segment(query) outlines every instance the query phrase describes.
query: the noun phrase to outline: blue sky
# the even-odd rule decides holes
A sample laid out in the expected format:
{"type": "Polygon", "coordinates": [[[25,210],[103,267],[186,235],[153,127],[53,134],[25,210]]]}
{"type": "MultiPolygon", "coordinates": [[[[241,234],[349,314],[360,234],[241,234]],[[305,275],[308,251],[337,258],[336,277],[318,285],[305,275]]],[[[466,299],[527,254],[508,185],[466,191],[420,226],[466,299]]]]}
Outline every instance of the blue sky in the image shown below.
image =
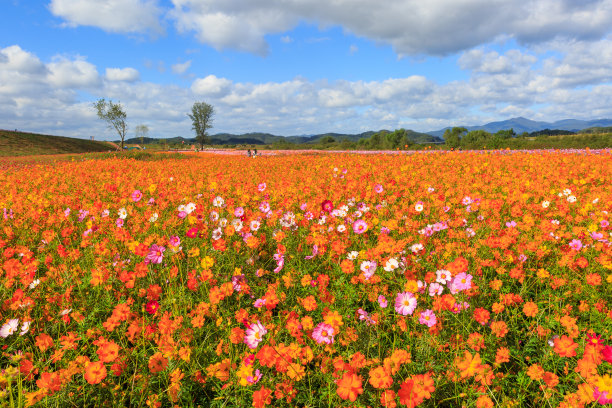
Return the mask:
{"type": "Polygon", "coordinates": [[[102,97],[123,103],[131,129],[145,123],[153,137],[193,136],[187,112],[195,101],[205,101],[216,107],[212,133],[261,131],[282,135],[310,134],[330,131],[350,133],[403,127],[424,132],[458,124],[472,125],[519,116],[547,122],[566,118],[589,119],[612,117],[612,0],[429,0],[389,0],[383,3],[366,0],[92,0],[4,0],[0,10],[4,20],[0,28],[0,127],[78,137],[117,138],[95,115],[91,102],[102,97]]]}

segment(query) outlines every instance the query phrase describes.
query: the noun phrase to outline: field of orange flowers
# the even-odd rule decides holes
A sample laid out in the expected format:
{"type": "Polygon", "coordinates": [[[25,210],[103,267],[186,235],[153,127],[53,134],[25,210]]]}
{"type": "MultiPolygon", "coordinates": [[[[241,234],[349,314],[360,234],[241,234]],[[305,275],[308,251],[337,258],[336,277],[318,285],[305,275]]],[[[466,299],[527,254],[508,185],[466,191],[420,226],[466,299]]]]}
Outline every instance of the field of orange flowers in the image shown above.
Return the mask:
{"type": "Polygon", "coordinates": [[[569,152],[464,152],[403,155],[301,154],[252,158],[205,154],[182,160],[93,159],[3,167],[0,173],[0,406],[265,407],[580,407],[612,404],[612,153],[589,150],[569,152]]]}

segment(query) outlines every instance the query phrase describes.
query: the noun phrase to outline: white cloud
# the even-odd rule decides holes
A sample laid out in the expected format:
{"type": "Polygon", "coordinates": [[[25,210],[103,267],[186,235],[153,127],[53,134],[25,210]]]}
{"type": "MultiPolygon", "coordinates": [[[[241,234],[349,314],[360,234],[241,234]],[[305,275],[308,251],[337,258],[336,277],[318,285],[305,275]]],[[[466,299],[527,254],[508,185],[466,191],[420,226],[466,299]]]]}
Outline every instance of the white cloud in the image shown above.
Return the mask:
{"type": "MultiPolygon", "coordinates": [[[[191,124],[187,115],[194,101],[206,101],[214,106],[216,112],[213,132],[237,132],[262,131],[284,135],[337,131],[348,132],[402,127],[417,130],[430,130],[456,124],[476,124],[520,115],[533,119],[550,121],[567,118],[590,119],[597,117],[612,117],[612,85],[604,81],[612,81],[612,60],[610,39],[604,39],[594,43],[582,41],[569,44],[566,54],[554,54],[543,61],[535,61],[537,54],[531,51],[510,50],[502,53],[485,48],[467,52],[458,59],[468,78],[442,84],[420,75],[372,81],[333,81],[298,78],[282,82],[248,83],[210,75],[195,79],[189,87],[128,80],[137,77],[137,70],[97,67],[80,57],[56,57],[44,62],[35,55],[15,45],[0,49],[0,122],[7,128],[25,128],[43,133],[85,137],[93,134],[100,138],[116,138],[95,115],[90,103],[101,97],[121,102],[127,110],[129,124],[147,123],[152,137],[191,136],[191,124]],[[584,82],[575,82],[585,76],[590,86],[584,89],[584,82]]],[[[556,50],[557,45],[550,43],[547,48],[556,50]]]]}
{"type": "Polygon", "coordinates": [[[65,20],[67,26],[73,27],[80,26],[94,26],[109,32],[128,33],[142,33],[149,32],[158,34],[164,32],[159,21],[161,13],[157,0],[52,0],[48,7],[54,15],[65,20]]]}
{"type": "Polygon", "coordinates": [[[173,73],[178,74],[184,74],[190,67],[192,62],[193,61],[189,60],[183,63],[178,63],[171,66],[171,69],[173,73]]]}
{"type": "Polygon", "coordinates": [[[106,68],[106,74],[105,76],[107,80],[112,81],[122,81],[133,82],[139,80],[140,74],[136,69],[129,67],[125,68],[106,68]]]}
{"type": "Polygon", "coordinates": [[[49,83],[58,88],[83,88],[96,87],[101,82],[96,67],[92,64],[79,57],[75,60],[71,60],[61,57],[46,65],[49,70],[49,83]]]}
{"type": "Polygon", "coordinates": [[[585,1],[563,0],[440,0],[421,1],[403,0],[387,2],[383,6],[370,0],[295,0],[279,2],[260,0],[173,0],[174,8],[169,14],[181,32],[195,32],[198,39],[218,49],[229,48],[261,54],[265,54],[267,50],[265,34],[284,33],[301,22],[308,22],[326,26],[342,26],[347,32],[382,43],[391,44],[399,55],[421,54],[446,55],[487,43],[497,38],[512,38],[524,44],[536,44],[559,38],[572,38],[582,40],[591,40],[600,38],[610,31],[612,24],[612,0],[591,0],[585,1]]]}
{"type": "Polygon", "coordinates": [[[190,89],[197,95],[210,96],[214,96],[216,97],[223,96],[229,91],[232,81],[224,78],[219,78],[213,75],[210,75],[204,78],[199,78],[194,81],[190,89]]]}
{"type": "Polygon", "coordinates": [[[280,37],[281,42],[288,44],[294,41],[293,38],[287,35],[280,37]]]}

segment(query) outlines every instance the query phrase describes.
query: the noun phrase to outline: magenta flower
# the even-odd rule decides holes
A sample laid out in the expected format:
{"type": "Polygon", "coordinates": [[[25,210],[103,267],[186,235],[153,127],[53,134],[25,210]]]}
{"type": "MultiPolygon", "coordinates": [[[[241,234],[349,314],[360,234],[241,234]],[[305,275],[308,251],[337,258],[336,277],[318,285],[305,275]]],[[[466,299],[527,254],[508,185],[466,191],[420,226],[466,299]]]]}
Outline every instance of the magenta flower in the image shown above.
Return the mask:
{"type": "Polygon", "coordinates": [[[437,321],[436,317],[433,311],[428,309],[423,312],[420,315],[419,319],[419,323],[425,325],[429,327],[431,327],[435,325],[437,321]]]}
{"type": "Polygon", "coordinates": [[[324,200],[322,203],[322,210],[329,213],[333,210],[334,207],[332,202],[329,200],[324,200]]]}
{"type": "Polygon", "coordinates": [[[400,292],[397,296],[395,302],[395,311],[400,314],[405,316],[406,315],[411,315],[416,308],[417,304],[417,300],[412,293],[408,292],[400,292]]]}
{"type": "Polygon", "coordinates": [[[186,234],[188,238],[193,238],[197,236],[198,230],[196,227],[193,227],[189,229],[186,234]]]}
{"type": "Polygon", "coordinates": [[[325,343],[328,344],[333,344],[334,340],[334,329],[331,325],[324,323],[320,323],[314,328],[312,335],[313,339],[319,344],[325,343]]]}
{"type": "Polygon", "coordinates": [[[116,222],[116,226],[119,228],[122,228],[124,224],[124,220],[120,218],[117,218],[116,222]]]}
{"type": "Polygon", "coordinates": [[[318,255],[318,247],[319,246],[315,245],[313,247],[312,255],[306,256],[305,257],[306,260],[309,260],[313,258],[317,255],[318,255]]]}
{"type": "Polygon", "coordinates": [[[177,236],[171,236],[169,240],[169,245],[174,247],[178,247],[180,245],[181,241],[179,237],[177,236]]]}
{"type": "Polygon", "coordinates": [[[150,249],[150,251],[147,255],[144,262],[149,263],[159,264],[162,262],[163,258],[163,254],[165,250],[165,247],[156,245],[157,244],[153,244],[150,249]]]}
{"type": "Polygon", "coordinates": [[[353,226],[353,231],[358,234],[360,234],[364,233],[368,230],[368,226],[366,222],[363,220],[359,219],[354,222],[352,228],[353,226]]]}
{"type": "Polygon", "coordinates": [[[135,190],[131,195],[132,200],[135,202],[137,202],[141,200],[143,196],[142,192],[139,190],[135,190]]]}
{"type": "Polygon", "coordinates": [[[612,346],[608,345],[604,347],[601,353],[602,356],[604,360],[611,364],[612,364],[612,346]]]}

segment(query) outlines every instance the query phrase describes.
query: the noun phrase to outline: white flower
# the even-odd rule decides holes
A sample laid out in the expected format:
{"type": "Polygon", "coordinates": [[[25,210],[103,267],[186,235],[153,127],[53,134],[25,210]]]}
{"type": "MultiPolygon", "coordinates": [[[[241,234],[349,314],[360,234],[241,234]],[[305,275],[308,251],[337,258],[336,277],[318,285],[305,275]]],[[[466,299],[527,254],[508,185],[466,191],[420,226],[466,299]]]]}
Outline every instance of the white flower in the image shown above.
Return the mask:
{"type": "Polygon", "coordinates": [[[414,208],[415,208],[415,211],[420,212],[422,212],[424,208],[423,204],[419,202],[419,203],[416,204],[414,208]]]}
{"type": "Polygon", "coordinates": [[[191,202],[185,206],[185,211],[187,214],[191,214],[196,208],[196,204],[195,204],[191,202]]]}
{"type": "Polygon", "coordinates": [[[250,222],[250,227],[251,231],[257,231],[260,227],[260,222],[254,220],[250,222]]]}
{"type": "Polygon", "coordinates": [[[599,202],[599,198],[597,198],[593,200],[592,203],[593,204],[597,204],[599,202]]]}
{"type": "Polygon", "coordinates": [[[224,200],[222,197],[218,196],[213,199],[213,206],[218,207],[222,207],[224,204],[224,200]]]}
{"type": "Polygon", "coordinates": [[[422,244],[418,243],[411,246],[411,251],[414,253],[416,253],[424,249],[424,246],[422,244]]]}
{"type": "Polygon", "coordinates": [[[568,196],[573,192],[569,189],[564,189],[563,191],[563,195],[568,196]]]}
{"type": "Polygon", "coordinates": [[[452,277],[450,271],[441,269],[443,270],[437,270],[436,273],[436,278],[437,276],[436,282],[440,283],[441,284],[445,284],[450,281],[452,277]]]}
{"type": "Polygon", "coordinates": [[[118,214],[119,218],[124,219],[126,219],[128,214],[125,208],[122,208],[118,210],[118,214]]]}
{"type": "Polygon", "coordinates": [[[218,223],[221,228],[224,228],[227,224],[227,219],[225,218],[221,218],[220,220],[219,218],[219,223],[218,223]]]}
{"type": "Polygon", "coordinates": [[[73,310],[71,309],[65,309],[58,315],[63,316],[68,314],[73,310]]]}
{"type": "Polygon", "coordinates": [[[40,284],[40,280],[38,279],[34,279],[36,280],[33,280],[29,286],[30,289],[34,289],[36,287],[40,284]]]}
{"type": "Polygon", "coordinates": [[[158,218],[158,213],[154,213],[149,219],[149,222],[155,222],[158,218]]]}
{"type": "Polygon", "coordinates": [[[390,272],[398,268],[399,267],[399,263],[397,259],[393,258],[391,258],[385,263],[384,270],[390,272]]]}
{"type": "Polygon", "coordinates": [[[5,338],[14,333],[17,329],[19,325],[19,320],[17,319],[12,319],[8,321],[10,322],[4,324],[0,329],[0,337],[1,337],[5,338]]]}
{"type": "Polygon", "coordinates": [[[337,231],[341,233],[346,231],[346,226],[343,224],[341,224],[337,226],[337,231]]]}
{"type": "Polygon", "coordinates": [[[548,208],[550,204],[550,202],[545,200],[545,201],[542,202],[542,207],[544,208],[548,208]]]}
{"type": "Polygon", "coordinates": [[[349,260],[354,260],[358,258],[359,252],[357,251],[352,251],[348,253],[347,258],[349,260]]]}
{"type": "Polygon", "coordinates": [[[106,209],[102,212],[101,217],[104,218],[105,218],[109,216],[110,215],[110,211],[107,209],[106,209]]]}
{"type": "Polygon", "coordinates": [[[211,211],[209,217],[212,222],[216,222],[219,218],[219,214],[215,211],[211,211]]]}
{"type": "Polygon", "coordinates": [[[243,224],[241,220],[236,218],[236,219],[233,220],[232,223],[231,223],[235,230],[236,231],[238,232],[242,230],[243,226],[243,224]]]}
{"type": "Polygon", "coordinates": [[[178,206],[177,209],[178,212],[186,212],[186,208],[185,205],[182,204],[178,206]]]}
{"type": "Polygon", "coordinates": [[[22,324],[20,335],[21,336],[25,335],[29,330],[31,322],[29,321],[27,321],[22,324]]]}
{"type": "Polygon", "coordinates": [[[567,197],[567,201],[571,203],[572,203],[576,202],[577,198],[575,196],[571,195],[567,197]]]}
{"type": "Polygon", "coordinates": [[[212,233],[212,239],[216,240],[220,239],[222,235],[222,231],[221,228],[216,228],[212,233]]]}

